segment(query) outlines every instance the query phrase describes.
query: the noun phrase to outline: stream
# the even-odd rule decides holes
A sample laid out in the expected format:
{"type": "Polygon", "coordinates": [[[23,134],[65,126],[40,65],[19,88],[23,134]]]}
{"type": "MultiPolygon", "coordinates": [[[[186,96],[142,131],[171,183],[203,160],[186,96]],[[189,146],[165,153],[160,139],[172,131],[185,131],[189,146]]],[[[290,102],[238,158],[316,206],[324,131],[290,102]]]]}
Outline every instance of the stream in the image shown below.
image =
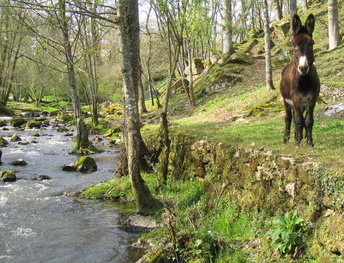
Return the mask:
{"type": "Polygon", "coordinates": [[[97,163],[98,171],[92,173],[64,172],[61,169],[64,164],[69,164],[75,161],[77,156],[67,154],[73,143],[72,137],[68,137],[63,133],[59,133],[50,126],[42,130],[38,130],[40,137],[32,136],[33,130],[17,130],[12,128],[8,130],[1,128],[0,133],[9,143],[7,147],[1,148],[3,154],[0,170],[11,169],[17,172],[17,182],[5,183],[0,182],[0,263],[81,263],[131,262],[129,245],[137,238],[137,234],[125,232],[118,224],[119,210],[116,204],[72,198],[64,194],[79,190],[86,186],[112,178],[117,151],[113,149],[107,149],[102,153],[93,155],[97,163]],[[17,142],[9,142],[12,134],[18,134],[24,142],[30,142],[26,146],[17,142]],[[29,164],[23,167],[13,166],[9,163],[17,159],[23,159],[29,164]],[[31,179],[39,175],[49,175],[51,180],[36,181],[31,179]]]}

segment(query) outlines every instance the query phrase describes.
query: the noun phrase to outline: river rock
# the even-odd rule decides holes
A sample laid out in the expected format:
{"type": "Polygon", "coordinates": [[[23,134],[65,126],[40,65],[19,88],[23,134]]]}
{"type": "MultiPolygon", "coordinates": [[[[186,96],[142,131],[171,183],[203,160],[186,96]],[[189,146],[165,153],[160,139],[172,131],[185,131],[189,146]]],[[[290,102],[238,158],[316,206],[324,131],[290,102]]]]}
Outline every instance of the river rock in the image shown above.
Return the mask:
{"type": "Polygon", "coordinates": [[[30,129],[34,129],[35,128],[40,129],[42,125],[43,124],[39,121],[35,121],[33,120],[26,123],[26,128],[30,129]]]}
{"type": "Polygon", "coordinates": [[[0,127],[3,127],[7,125],[7,124],[6,120],[0,120],[0,127]]]}
{"type": "Polygon", "coordinates": [[[77,161],[68,165],[64,165],[62,168],[63,171],[70,171],[89,172],[93,172],[97,170],[97,166],[95,161],[94,158],[93,158],[89,156],[82,156],[78,158],[77,161]]]}
{"type": "Polygon", "coordinates": [[[8,141],[2,137],[0,137],[0,147],[4,147],[8,145],[8,141]]]}
{"type": "Polygon", "coordinates": [[[76,168],[74,163],[70,163],[72,164],[65,165],[62,167],[62,171],[71,172],[77,171],[76,170],[76,168]]]}
{"type": "Polygon", "coordinates": [[[16,166],[26,166],[27,164],[28,163],[24,160],[22,159],[18,159],[13,161],[12,160],[11,165],[16,166]]]}
{"type": "Polygon", "coordinates": [[[5,182],[13,182],[17,180],[15,179],[17,179],[15,174],[13,170],[7,169],[9,170],[4,170],[0,172],[0,181],[5,182]]]}
{"type": "Polygon", "coordinates": [[[76,168],[77,171],[84,172],[92,172],[97,170],[97,166],[95,161],[94,158],[93,158],[89,156],[82,156],[80,157],[79,157],[75,164],[76,168]]]}
{"type": "Polygon", "coordinates": [[[125,229],[126,230],[132,232],[138,232],[149,231],[157,227],[157,223],[156,222],[153,218],[149,216],[145,216],[137,214],[124,214],[119,218],[119,222],[125,229]]]}
{"type": "Polygon", "coordinates": [[[27,121],[25,118],[15,118],[11,120],[10,123],[13,127],[20,127],[24,125],[27,121]]]}
{"type": "Polygon", "coordinates": [[[11,142],[15,142],[22,141],[22,139],[18,136],[20,135],[14,134],[10,139],[11,142]]]}
{"type": "Polygon", "coordinates": [[[43,181],[44,180],[51,180],[52,178],[50,176],[46,175],[39,175],[35,177],[34,176],[33,180],[43,181]]]}

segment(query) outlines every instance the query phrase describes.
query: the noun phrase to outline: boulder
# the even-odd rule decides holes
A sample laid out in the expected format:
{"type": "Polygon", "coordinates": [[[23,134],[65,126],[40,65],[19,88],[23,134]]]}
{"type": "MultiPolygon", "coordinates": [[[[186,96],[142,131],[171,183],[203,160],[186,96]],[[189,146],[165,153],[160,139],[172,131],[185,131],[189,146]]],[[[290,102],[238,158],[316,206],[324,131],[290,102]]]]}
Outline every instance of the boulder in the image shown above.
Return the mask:
{"type": "Polygon", "coordinates": [[[25,118],[15,118],[10,121],[11,126],[16,127],[20,127],[24,125],[27,121],[25,118]]]}
{"type": "Polygon", "coordinates": [[[28,163],[24,160],[22,159],[18,159],[13,161],[12,160],[11,165],[16,166],[26,166],[27,164],[28,163]]]}
{"type": "Polygon", "coordinates": [[[0,137],[0,147],[4,147],[8,145],[8,141],[2,137],[0,137]]]}
{"type": "Polygon", "coordinates": [[[231,63],[246,64],[252,65],[254,62],[252,56],[246,53],[238,53],[240,52],[232,54],[227,60],[227,63],[231,63]]]}
{"type": "Polygon", "coordinates": [[[95,161],[94,158],[93,158],[89,156],[82,156],[78,158],[76,162],[66,165],[65,164],[62,168],[63,171],[71,172],[70,171],[89,172],[93,172],[97,170],[97,166],[95,161]]]}
{"type": "Polygon", "coordinates": [[[7,122],[4,120],[0,120],[0,127],[3,127],[7,125],[7,122]]]}
{"type": "Polygon", "coordinates": [[[39,121],[32,120],[34,121],[30,121],[26,123],[26,128],[32,129],[35,128],[40,129],[42,125],[43,124],[39,121]]]}
{"type": "Polygon", "coordinates": [[[11,142],[15,142],[22,141],[22,139],[18,136],[20,135],[14,134],[10,139],[11,142]]]}
{"type": "Polygon", "coordinates": [[[330,105],[326,106],[325,110],[323,114],[326,116],[331,116],[339,114],[344,112],[344,103],[340,103],[338,104],[330,105]]]}
{"type": "Polygon", "coordinates": [[[34,176],[33,180],[43,181],[44,180],[51,180],[52,178],[50,176],[46,175],[39,175],[35,177],[34,176]]]}
{"type": "Polygon", "coordinates": [[[15,179],[17,179],[15,174],[13,170],[7,169],[9,170],[4,170],[0,172],[0,181],[5,182],[13,182],[17,180],[15,179]]]}
{"type": "Polygon", "coordinates": [[[76,170],[82,172],[92,172],[97,170],[97,166],[95,161],[94,158],[93,158],[89,156],[83,156],[79,157],[75,164],[76,170]]]}

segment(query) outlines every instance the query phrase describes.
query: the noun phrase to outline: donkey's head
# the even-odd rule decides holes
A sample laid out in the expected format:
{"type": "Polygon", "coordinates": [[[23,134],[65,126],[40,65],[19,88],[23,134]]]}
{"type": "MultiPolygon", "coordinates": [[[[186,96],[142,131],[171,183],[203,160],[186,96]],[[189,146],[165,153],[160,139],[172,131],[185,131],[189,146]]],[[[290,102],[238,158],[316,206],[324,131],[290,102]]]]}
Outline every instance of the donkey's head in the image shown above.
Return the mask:
{"type": "Polygon", "coordinates": [[[292,42],[294,50],[294,62],[296,67],[298,71],[301,75],[307,75],[309,71],[310,66],[314,63],[314,57],[313,48],[314,42],[312,38],[312,34],[314,30],[314,26],[315,22],[314,15],[310,14],[307,19],[304,26],[302,24],[299,16],[295,14],[293,18],[292,25],[293,33],[294,37],[292,42]]]}

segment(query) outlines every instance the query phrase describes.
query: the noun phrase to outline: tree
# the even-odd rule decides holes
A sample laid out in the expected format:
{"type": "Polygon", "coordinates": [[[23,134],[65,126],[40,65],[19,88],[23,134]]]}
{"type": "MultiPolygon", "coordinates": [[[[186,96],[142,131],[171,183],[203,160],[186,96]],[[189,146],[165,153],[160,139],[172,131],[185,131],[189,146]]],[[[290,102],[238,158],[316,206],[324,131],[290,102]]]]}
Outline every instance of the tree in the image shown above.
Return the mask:
{"type": "Polygon", "coordinates": [[[23,47],[23,40],[25,36],[22,31],[22,26],[16,21],[24,19],[26,14],[24,10],[18,13],[16,19],[14,19],[15,15],[12,10],[10,1],[6,0],[1,2],[0,9],[0,103],[4,106],[6,106],[8,100],[13,87],[14,79],[18,63],[20,56],[20,52],[23,47]]]}
{"type": "Polygon", "coordinates": [[[72,50],[72,46],[69,35],[69,28],[68,21],[70,21],[66,14],[66,0],[59,0],[59,11],[57,16],[56,16],[59,22],[63,38],[62,47],[63,45],[66,64],[67,70],[72,101],[73,105],[74,115],[76,122],[76,128],[77,132],[76,139],[76,144],[74,150],[78,151],[85,147],[86,149],[89,145],[88,134],[81,112],[81,108],[78,90],[76,85],[75,72],[74,58],[72,50]]]}
{"type": "Polygon", "coordinates": [[[139,74],[140,65],[139,60],[140,55],[139,42],[139,29],[138,4],[138,0],[119,0],[118,5],[120,21],[119,26],[121,37],[122,61],[123,88],[124,108],[124,131],[128,165],[128,172],[131,179],[132,189],[135,199],[138,212],[142,214],[149,214],[153,210],[161,207],[161,203],[153,197],[149,189],[140,174],[140,153],[141,145],[140,128],[138,106],[138,96],[139,74]]]}
{"type": "Polygon", "coordinates": [[[264,32],[265,50],[265,54],[266,74],[266,83],[268,90],[272,90],[275,89],[273,83],[272,74],[271,55],[271,45],[270,28],[269,23],[270,25],[267,0],[263,0],[263,10],[264,16],[263,14],[264,26],[264,32]]]}
{"type": "Polygon", "coordinates": [[[289,4],[290,18],[290,32],[292,32],[293,17],[297,12],[297,0],[289,0],[289,4]]]}
{"type": "Polygon", "coordinates": [[[328,3],[328,24],[329,44],[329,49],[333,49],[337,47],[339,45],[340,41],[339,29],[338,12],[338,4],[337,0],[329,0],[328,3]]]}
{"type": "Polygon", "coordinates": [[[223,49],[223,53],[226,54],[230,54],[232,47],[232,0],[224,0],[224,19],[225,23],[224,28],[224,34],[223,49]]]}

